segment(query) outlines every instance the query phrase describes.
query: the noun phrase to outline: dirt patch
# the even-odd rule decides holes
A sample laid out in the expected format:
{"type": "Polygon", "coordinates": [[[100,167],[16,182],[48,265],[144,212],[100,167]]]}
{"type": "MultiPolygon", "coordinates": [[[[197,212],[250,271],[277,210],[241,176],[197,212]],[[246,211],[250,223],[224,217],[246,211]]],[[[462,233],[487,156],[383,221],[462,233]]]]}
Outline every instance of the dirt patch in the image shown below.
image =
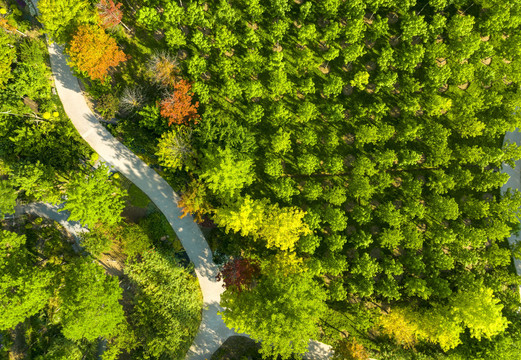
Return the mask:
{"type": "Polygon", "coordinates": [[[342,140],[348,145],[352,145],[354,143],[355,139],[355,135],[349,133],[342,136],[342,140]]]}
{"type": "Polygon", "coordinates": [[[258,25],[257,23],[253,23],[249,22],[248,21],[247,26],[250,28],[254,30],[257,30],[258,29],[258,25]]]}
{"type": "Polygon", "coordinates": [[[102,258],[98,259],[99,264],[104,268],[106,273],[111,276],[113,276],[120,277],[124,275],[123,268],[123,263],[120,262],[113,258],[108,255],[103,255],[102,258]]]}
{"type": "Polygon", "coordinates": [[[389,38],[389,44],[393,47],[397,47],[400,42],[400,40],[398,36],[397,36],[394,35],[389,38]]]}
{"type": "Polygon", "coordinates": [[[177,58],[181,60],[185,60],[188,56],[188,54],[186,50],[180,49],[177,54],[177,58]]]}
{"type": "Polygon", "coordinates": [[[328,63],[326,62],[325,62],[319,66],[319,70],[324,74],[328,74],[330,70],[330,67],[328,63]]]}
{"type": "Polygon", "coordinates": [[[342,94],[346,96],[348,96],[352,94],[353,92],[353,87],[350,85],[345,85],[342,90],[342,94]]]}
{"type": "Polygon", "coordinates": [[[350,72],[348,71],[352,70],[352,63],[350,63],[342,65],[342,70],[346,72],[350,72]]]}
{"type": "Polygon", "coordinates": [[[394,107],[390,110],[390,116],[396,118],[400,116],[400,111],[399,107],[396,106],[394,107]]]}
{"type": "Polygon", "coordinates": [[[121,247],[119,241],[115,241],[112,246],[109,252],[103,253],[98,257],[98,262],[102,265],[108,275],[121,277],[125,274],[123,270],[125,265],[126,256],[123,252],[121,247]]]}
{"type": "Polygon", "coordinates": [[[33,100],[26,96],[23,99],[24,104],[28,106],[33,112],[38,113],[39,111],[39,107],[37,102],[33,100]]]}
{"type": "Polygon", "coordinates": [[[369,25],[373,24],[373,20],[374,14],[370,12],[369,12],[365,14],[363,20],[365,24],[369,25]]]}
{"type": "Polygon", "coordinates": [[[366,70],[370,72],[375,70],[376,68],[376,63],[374,61],[370,61],[365,64],[365,66],[366,70]]]}
{"type": "Polygon", "coordinates": [[[376,88],[376,84],[372,83],[368,84],[367,83],[366,89],[365,89],[367,93],[372,94],[375,92],[376,88]]]}
{"type": "Polygon", "coordinates": [[[502,80],[503,80],[504,84],[509,85],[511,85],[513,82],[506,77],[508,76],[504,76],[502,80]]]}
{"type": "Polygon", "coordinates": [[[469,82],[466,82],[466,83],[458,85],[458,88],[461,90],[466,90],[469,86],[469,82]]]}

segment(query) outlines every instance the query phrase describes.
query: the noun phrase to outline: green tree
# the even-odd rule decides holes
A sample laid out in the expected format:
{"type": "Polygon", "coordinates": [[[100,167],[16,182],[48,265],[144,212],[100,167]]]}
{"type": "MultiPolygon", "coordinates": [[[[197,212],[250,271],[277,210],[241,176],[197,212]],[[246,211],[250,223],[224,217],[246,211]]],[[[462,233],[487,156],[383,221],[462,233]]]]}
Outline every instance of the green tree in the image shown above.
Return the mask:
{"type": "Polygon", "coordinates": [[[6,214],[10,214],[14,213],[14,209],[16,205],[16,200],[18,195],[17,192],[12,185],[10,181],[6,180],[0,180],[0,215],[2,216],[6,214]]]}
{"type": "Polygon", "coordinates": [[[265,241],[268,248],[278,248],[282,250],[293,250],[296,243],[302,235],[308,235],[310,231],[307,225],[303,220],[305,213],[296,207],[289,208],[279,207],[278,204],[271,204],[265,200],[254,200],[247,196],[237,200],[233,205],[216,209],[214,216],[214,221],[225,228],[228,233],[231,230],[245,236],[251,235],[255,238],[261,238],[265,241]]]}
{"type": "Polygon", "coordinates": [[[78,221],[90,227],[94,227],[99,222],[108,225],[116,225],[121,219],[121,213],[124,207],[123,197],[125,193],[111,177],[108,169],[104,164],[95,169],[75,173],[66,185],[66,191],[67,199],[63,208],[71,213],[69,217],[70,220],[78,221]]]}
{"type": "Polygon", "coordinates": [[[26,236],[17,234],[6,230],[0,230],[0,302],[1,306],[0,317],[0,330],[5,330],[13,328],[19,323],[31,316],[36,314],[46,306],[53,291],[52,282],[54,273],[50,266],[43,266],[39,263],[37,258],[26,248],[26,236]]]}
{"type": "Polygon", "coordinates": [[[97,23],[97,14],[87,1],[81,0],[43,0],[38,2],[38,9],[40,13],[39,20],[44,26],[45,32],[51,36],[57,42],[63,43],[68,41],[74,29],[78,24],[85,23],[97,23]]]}
{"type": "Polygon", "coordinates": [[[134,311],[130,317],[130,322],[134,328],[146,358],[172,358],[179,359],[184,356],[194,337],[199,326],[202,301],[197,281],[181,267],[177,265],[174,259],[153,251],[144,252],[142,261],[131,264],[126,270],[127,274],[138,290],[135,298],[134,311]]]}
{"type": "Polygon", "coordinates": [[[261,270],[262,275],[256,280],[256,284],[252,289],[239,292],[227,289],[221,297],[221,303],[225,309],[222,314],[226,325],[240,332],[247,332],[254,340],[261,341],[261,351],[264,357],[280,355],[282,359],[287,359],[293,354],[301,354],[307,351],[308,340],[316,337],[318,329],[317,324],[318,320],[325,310],[325,292],[317,286],[309,272],[302,269],[302,265],[289,255],[283,254],[264,263],[261,270]]]}
{"type": "Polygon", "coordinates": [[[254,235],[258,234],[260,228],[265,217],[265,212],[266,202],[261,200],[254,200],[248,195],[243,198],[240,198],[230,206],[215,209],[214,217],[213,218],[217,225],[224,227],[228,233],[231,229],[235,232],[239,233],[243,236],[254,235]]]}
{"type": "Polygon", "coordinates": [[[35,163],[26,163],[18,164],[14,169],[10,179],[14,187],[31,199],[55,203],[60,202],[60,193],[57,188],[55,181],[57,177],[56,171],[50,166],[46,166],[38,161],[35,163]]]}
{"type": "Polygon", "coordinates": [[[142,6],[139,10],[137,14],[137,22],[141,24],[149,30],[154,31],[158,29],[160,25],[161,21],[160,15],[156,9],[152,7],[146,6],[142,6]]]}
{"type": "Polygon", "coordinates": [[[213,148],[207,152],[201,162],[201,172],[200,176],[205,182],[208,188],[214,193],[227,198],[232,199],[239,194],[242,188],[251,184],[254,180],[253,169],[253,161],[246,156],[228,147],[226,148],[213,148]]]}
{"type": "Polygon", "coordinates": [[[500,302],[500,300],[495,297],[492,289],[481,286],[470,290],[460,291],[453,297],[450,300],[455,321],[461,321],[470,331],[470,335],[479,340],[483,337],[490,339],[491,337],[501,333],[508,327],[508,320],[503,316],[502,311],[503,306],[500,302]]]}
{"type": "Polygon", "coordinates": [[[165,167],[175,170],[184,168],[187,170],[192,169],[194,165],[193,162],[195,155],[192,145],[192,132],[187,128],[183,126],[180,126],[171,131],[163,134],[158,144],[158,150],[156,154],[159,158],[160,164],[165,167]]]}
{"type": "Polygon", "coordinates": [[[4,50],[0,55],[0,89],[4,88],[8,80],[12,78],[11,69],[11,65],[13,61],[16,57],[16,49],[10,46],[13,41],[4,31],[0,31],[0,45],[4,50]]]}
{"type": "Polygon", "coordinates": [[[117,333],[117,329],[125,323],[125,319],[122,306],[119,302],[122,297],[122,290],[119,286],[118,279],[107,275],[102,267],[88,258],[83,259],[79,258],[69,265],[65,273],[63,286],[58,293],[60,305],[59,315],[61,319],[60,321],[63,327],[62,332],[66,338],[76,341],[82,340],[93,341],[100,337],[109,339],[117,333]]]}
{"type": "Polygon", "coordinates": [[[267,241],[267,247],[270,248],[275,247],[281,250],[293,250],[295,245],[301,236],[310,234],[311,232],[308,227],[303,221],[305,214],[305,212],[296,207],[285,208],[279,207],[276,203],[267,207],[266,212],[266,216],[258,234],[267,241]]]}

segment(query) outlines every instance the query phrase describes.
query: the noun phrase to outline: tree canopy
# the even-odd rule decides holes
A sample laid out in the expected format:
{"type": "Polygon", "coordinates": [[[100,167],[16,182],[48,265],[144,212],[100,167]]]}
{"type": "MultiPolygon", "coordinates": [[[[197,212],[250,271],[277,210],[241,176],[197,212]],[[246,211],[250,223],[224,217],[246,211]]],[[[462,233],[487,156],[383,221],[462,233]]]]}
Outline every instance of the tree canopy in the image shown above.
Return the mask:
{"type": "Polygon", "coordinates": [[[86,73],[92,80],[102,80],[106,78],[109,69],[116,67],[120,63],[126,60],[125,54],[119,49],[115,40],[106,33],[104,29],[99,26],[93,25],[80,25],[78,29],[71,41],[68,48],[68,52],[71,58],[72,63],[81,71],[86,73]]]}
{"type": "Polygon", "coordinates": [[[122,290],[117,279],[106,275],[102,267],[91,261],[81,259],[71,264],[70,269],[66,272],[63,287],[59,290],[60,302],[60,315],[63,326],[63,333],[66,338],[77,341],[84,339],[92,341],[100,337],[108,339],[117,334],[117,328],[125,323],[123,309],[120,304],[122,290]]]}

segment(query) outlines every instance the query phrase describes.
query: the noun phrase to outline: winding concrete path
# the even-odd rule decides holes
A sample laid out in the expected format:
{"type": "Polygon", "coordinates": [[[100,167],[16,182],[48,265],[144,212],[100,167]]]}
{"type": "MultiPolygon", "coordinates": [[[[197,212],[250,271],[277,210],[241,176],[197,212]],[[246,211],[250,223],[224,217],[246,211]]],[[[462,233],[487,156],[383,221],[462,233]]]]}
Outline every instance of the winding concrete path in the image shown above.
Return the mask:
{"type": "Polygon", "coordinates": [[[66,112],[75,127],[84,140],[99,154],[101,158],[139,187],[155,204],[165,216],[176,233],[189,257],[194,264],[196,273],[203,296],[203,310],[202,319],[199,331],[187,355],[187,359],[194,360],[203,360],[210,357],[228,337],[234,333],[231,329],[227,328],[217,313],[223,309],[219,306],[220,296],[223,291],[222,283],[215,280],[219,268],[212,262],[212,253],[201,231],[189,215],[180,220],[181,210],[177,205],[179,197],[167,183],[145,163],[111,135],[98,121],[87,105],[79,86],[77,78],[73,76],[62,50],[57,44],[50,44],[48,48],[56,89],[66,112]]]}
{"type": "MultiPolygon", "coordinates": [[[[517,189],[521,191],[521,160],[517,160],[515,168],[513,168],[507,164],[503,164],[501,171],[508,174],[510,176],[508,181],[501,187],[501,194],[506,193],[508,189],[517,189]]],[[[521,146],[521,133],[516,128],[516,131],[506,133],[504,139],[503,145],[509,143],[513,143],[517,145],[517,146],[521,146]]],[[[513,245],[517,243],[521,242],[521,231],[517,233],[512,233],[508,240],[510,245],[513,245]]],[[[514,262],[515,268],[517,275],[521,276],[521,260],[514,257],[514,262]]],[[[521,298],[521,285],[519,288],[520,296],[521,298]]]]}
{"type": "MultiPolygon", "coordinates": [[[[179,197],[164,179],[110,134],[98,121],[87,105],[80,88],[77,79],[72,73],[60,46],[54,43],[48,46],[50,56],[51,66],[57,92],[68,116],[83,139],[98,153],[101,158],[139,187],[155,204],[165,216],[177,235],[194,266],[203,296],[203,306],[202,319],[198,333],[187,355],[187,360],[200,360],[209,359],[213,354],[229,336],[237,334],[226,326],[218,312],[223,310],[219,304],[221,295],[224,290],[221,282],[214,279],[219,270],[212,260],[212,253],[203,235],[191,216],[180,219],[181,210],[177,205],[179,197]]],[[[329,358],[332,352],[330,346],[311,340],[306,358],[315,360],[329,358]]]]}

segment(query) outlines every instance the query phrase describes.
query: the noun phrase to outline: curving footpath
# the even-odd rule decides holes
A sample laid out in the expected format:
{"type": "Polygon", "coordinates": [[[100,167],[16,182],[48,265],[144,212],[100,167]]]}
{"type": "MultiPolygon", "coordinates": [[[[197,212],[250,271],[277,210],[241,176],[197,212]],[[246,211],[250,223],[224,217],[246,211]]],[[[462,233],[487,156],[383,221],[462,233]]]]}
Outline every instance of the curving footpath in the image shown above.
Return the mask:
{"type": "MultiPolygon", "coordinates": [[[[39,202],[22,205],[17,205],[15,209],[15,214],[31,214],[50,219],[57,222],[69,233],[76,237],[85,232],[89,230],[76,221],[69,221],[68,218],[70,214],[68,211],[59,212],[60,207],[52,204],[46,203],[39,202]]],[[[76,252],[80,251],[80,248],[76,242],[73,247],[76,252]]]]}
{"type": "Polygon", "coordinates": [[[209,357],[234,332],[226,327],[217,312],[222,310],[219,304],[220,296],[223,291],[222,283],[215,280],[218,269],[212,260],[212,253],[201,231],[189,215],[180,220],[181,210],[176,205],[179,198],[167,182],[109,133],[98,121],[89,108],[82,94],[77,80],[73,75],[59,46],[54,44],[48,46],[53,75],[57,92],[67,114],[83,139],[99,154],[101,158],[120,172],[142,190],[155,204],[165,216],[179,238],[189,257],[194,265],[203,296],[203,310],[202,319],[199,331],[189,351],[187,359],[202,360],[209,357]]]}
{"type": "MultiPolygon", "coordinates": [[[[500,171],[509,175],[509,179],[501,188],[501,194],[505,193],[510,189],[516,189],[521,191],[521,160],[515,162],[516,165],[514,169],[509,165],[504,163],[500,171]]],[[[504,138],[503,145],[504,146],[508,143],[513,143],[517,145],[517,146],[521,146],[521,133],[516,129],[515,131],[506,133],[504,138]]],[[[513,232],[508,240],[510,245],[514,245],[517,243],[521,242],[521,232],[513,232]]],[[[517,275],[521,276],[521,260],[514,257],[514,264],[517,275]]],[[[519,290],[521,298],[521,284],[519,290]]]]}
{"type": "MultiPolygon", "coordinates": [[[[219,270],[212,260],[212,253],[203,235],[191,216],[180,218],[181,210],[177,205],[179,197],[164,179],[110,134],[98,121],[87,105],[76,78],[72,73],[60,46],[53,43],[48,46],[52,71],[55,82],[55,86],[66,113],[81,136],[99,155],[106,162],[126,177],[142,190],[155,204],[164,215],[176,233],[195,268],[196,273],[203,296],[203,306],[202,319],[199,330],[187,355],[188,360],[201,360],[208,359],[230,335],[238,335],[232,330],[227,328],[218,312],[223,310],[219,303],[221,294],[224,290],[222,283],[214,279],[219,270]]],[[[331,347],[315,341],[311,341],[306,358],[315,360],[331,357],[331,347]]]]}

